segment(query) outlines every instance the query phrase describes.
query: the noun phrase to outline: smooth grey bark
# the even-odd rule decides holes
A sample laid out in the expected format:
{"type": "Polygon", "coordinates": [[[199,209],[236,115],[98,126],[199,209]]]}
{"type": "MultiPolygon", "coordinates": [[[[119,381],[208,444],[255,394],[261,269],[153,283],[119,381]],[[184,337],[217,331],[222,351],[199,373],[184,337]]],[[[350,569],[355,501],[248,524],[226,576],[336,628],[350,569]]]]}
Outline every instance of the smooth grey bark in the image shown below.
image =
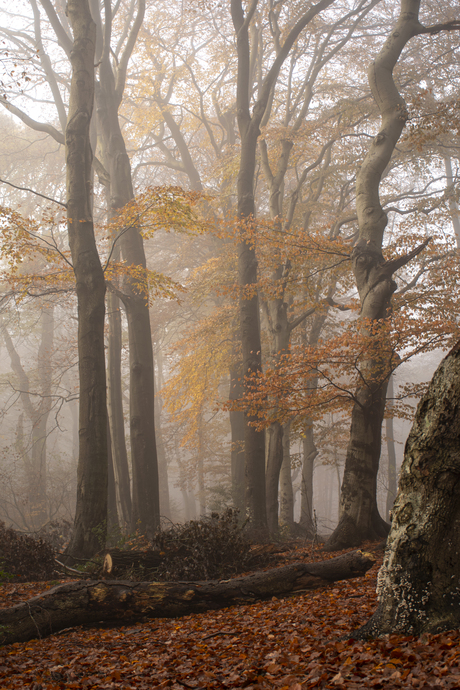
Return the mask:
{"type": "Polygon", "coordinates": [[[18,380],[20,388],[20,396],[24,411],[32,425],[30,449],[30,457],[24,447],[24,459],[26,467],[26,480],[29,487],[30,519],[29,530],[37,530],[45,524],[49,516],[47,492],[47,450],[48,420],[51,409],[52,369],[52,356],[54,344],[54,304],[50,302],[41,305],[40,312],[41,331],[37,362],[39,383],[38,396],[38,404],[34,405],[31,398],[30,379],[22,365],[20,357],[14,345],[6,326],[2,323],[1,330],[10,359],[12,369],[18,380]]]}
{"type": "Polygon", "coordinates": [[[314,439],[314,435],[313,420],[307,419],[305,422],[304,436],[302,442],[303,458],[302,465],[301,488],[301,511],[299,523],[308,535],[314,535],[315,531],[313,516],[313,483],[314,461],[318,454],[314,439]]]}
{"type": "MultiPolygon", "coordinates": [[[[400,17],[369,70],[369,84],[381,115],[381,129],[372,142],[357,177],[356,192],[356,206],[359,230],[359,238],[352,252],[352,263],[361,303],[360,322],[363,335],[378,332],[378,324],[383,324],[391,309],[391,298],[396,286],[393,277],[394,272],[406,264],[426,246],[428,240],[408,254],[392,261],[384,261],[382,246],[387,217],[381,205],[379,195],[380,181],[403,129],[408,116],[406,105],[393,80],[393,70],[404,47],[411,38],[422,31],[418,20],[419,0],[402,0],[400,17]]],[[[362,383],[355,393],[355,402],[352,412],[350,435],[341,490],[339,523],[327,543],[327,548],[331,550],[359,545],[365,539],[385,538],[389,528],[379,514],[376,501],[377,478],[381,445],[381,433],[388,378],[396,363],[390,353],[386,360],[380,355],[370,354],[360,367],[362,383]]],[[[380,349],[384,351],[383,340],[380,349]]]]}
{"type": "MultiPolygon", "coordinates": [[[[237,214],[241,229],[238,245],[238,271],[240,290],[239,310],[243,361],[243,378],[261,372],[262,366],[258,295],[257,291],[258,269],[255,245],[246,235],[249,225],[255,217],[254,186],[257,142],[260,132],[260,127],[281,67],[301,32],[316,15],[331,4],[334,0],[321,0],[303,14],[288,33],[261,85],[251,115],[250,108],[251,70],[250,25],[257,7],[257,0],[251,3],[245,13],[242,0],[231,0],[231,14],[236,35],[237,57],[237,119],[241,142],[240,163],[237,182],[237,214]]],[[[265,435],[263,430],[257,430],[253,423],[257,420],[249,413],[245,414],[246,509],[254,531],[264,534],[267,530],[265,478],[265,435]]]]}
{"type": "Polygon", "coordinates": [[[283,459],[280,473],[279,500],[280,505],[279,520],[282,527],[291,535],[294,529],[294,496],[292,478],[290,443],[290,422],[283,425],[283,459]]]}
{"type": "Polygon", "coordinates": [[[123,403],[121,369],[122,341],[122,329],[120,299],[109,291],[107,298],[108,333],[107,342],[107,403],[111,449],[117,512],[122,529],[127,530],[131,529],[132,508],[130,479],[125,434],[125,423],[123,411],[123,403]]]}
{"type": "MultiPolygon", "coordinates": [[[[243,516],[245,512],[245,465],[244,442],[244,435],[245,427],[243,410],[230,410],[231,444],[231,473],[232,499],[233,505],[243,516]]],[[[234,401],[240,399],[243,393],[243,388],[240,368],[236,365],[230,366],[230,381],[229,400],[234,401]]]]}
{"type": "MultiPolygon", "coordinates": [[[[152,340],[147,296],[136,288],[133,282],[127,279],[121,291],[115,293],[121,298],[126,310],[128,329],[130,372],[130,426],[132,473],[132,503],[131,526],[151,538],[160,524],[158,463],[154,419],[154,372],[152,340]]],[[[118,111],[125,85],[127,65],[144,16],[145,0],[139,0],[137,14],[130,31],[126,47],[119,59],[114,73],[110,58],[110,41],[111,19],[110,13],[106,11],[105,23],[105,49],[101,57],[99,69],[99,79],[96,90],[98,122],[104,162],[110,178],[110,202],[109,215],[115,216],[118,210],[134,199],[130,162],[119,122],[118,111]]],[[[146,270],[146,260],[142,237],[138,227],[133,226],[120,232],[119,240],[122,256],[128,266],[135,266],[146,270]]]]}
{"type": "MultiPolygon", "coordinates": [[[[396,456],[394,430],[393,416],[388,416],[386,420],[386,437],[388,461],[388,473],[387,482],[388,480],[386,503],[386,518],[390,523],[390,514],[396,497],[397,489],[396,456]]],[[[393,375],[390,375],[387,392],[388,400],[387,406],[388,406],[390,415],[393,407],[392,400],[394,396],[394,388],[393,375]]]]}
{"type": "Polygon", "coordinates": [[[163,372],[163,359],[160,345],[154,353],[155,360],[157,364],[157,369],[158,375],[155,384],[155,423],[157,447],[159,474],[159,483],[160,505],[161,516],[171,520],[171,512],[169,486],[168,471],[168,463],[162,430],[162,414],[161,391],[164,379],[163,372]]]}
{"type": "Polygon", "coordinates": [[[70,249],[75,276],[78,307],[78,344],[80,392],[79,401],[79,456],[77,474],[77,497],[74,530],[67,552],[71,557],[90,558],[98,551],[106,533],[108,464],[105,355],[104,348],[105,280],[95,241],[92,213],[92,153],[90,143],[90,127],[94,98],[94,73],[96,28],[89,9],[88,0],[68,0],[67,11],[74,38],[70,56],[72,72],[68,118],[65,135],[66,149],[68,229],[70,249]]]}
{"type": "Polygon", "coordinates": [[[400,475],[399,489],[393,510],[393,518],[383,563],[378,576],[378,608],[368,623],[355,633],[355,637],[364,638],[391,633],[418,635],[425,632],[435,633],[460,627],[460,595],[458,586],[460,567],[460,419],[459,411],[460,395],[460,343],[457,343],[438,368],[425,395],[419,403],[414,423],[406,443],[404,459],[400,475]]]}
{"type": "MultiPolygon", "coordinates": [[[[325,36],[317,42],[307,71],[307,76],[302,86],[301,95],[296,94],[297,110],[287,107],[283,123],[286,134],[280,141],[278,155],[272,164],[265,139],[261,138],[259,142],[261,165],[268,188],[270,216],[280,234],[289,232],[300,193],[306,182],[308,174],[322,166],[313,186],[303,203],[313,204],[321,197],[327,171],[331,161],[334,139],[327,143],[316,160],[305,168],[300,176],[295,193],[291,193],[286,217],[283,213],[283,203],[285,179],[296,135],[305,122],[314,94],[315,83],[322,70],[352,37],[356,28],[378,0],[373,0],[368,4],[361,2],[352,12],[343,14],[328,30],[325,36]],[[354,16],[353,20],[343,35],[335,34],[354,16]]],[[[314,310],[310,309],[295,319],[289,321],[286,289],[292,268],[290,258],[284,259],[281,252],[275,249],[278,255],[278,264],[272,274],[273,283],[278,286],[278,296],[267,299],[263,304],[266,312],[271,349],[271,358],[275,367],[288,352],[292,331],[304,321],[314,310]]],[[[277,497],[274,493],[283,463],[283,453],[282,428],[280,424],[273,424],[270,430],[271,447],[268,454],[267,477],[267,514],[270,533],[278,530],[277,497]]],[[[262,119],[262,124],[266,124],[270,117],[271,99],[262,119]]],[[[304,229],[308,228],[311,212],[304,213],[303,223],[304,229]]],[[[296,67],[296,60],[291,60],[289,82],[296,67]]],[[[278,53],[280,47],[277,35],[278,53]]],[[[287,95],[290,102],[292,93],[287,95]]]]}

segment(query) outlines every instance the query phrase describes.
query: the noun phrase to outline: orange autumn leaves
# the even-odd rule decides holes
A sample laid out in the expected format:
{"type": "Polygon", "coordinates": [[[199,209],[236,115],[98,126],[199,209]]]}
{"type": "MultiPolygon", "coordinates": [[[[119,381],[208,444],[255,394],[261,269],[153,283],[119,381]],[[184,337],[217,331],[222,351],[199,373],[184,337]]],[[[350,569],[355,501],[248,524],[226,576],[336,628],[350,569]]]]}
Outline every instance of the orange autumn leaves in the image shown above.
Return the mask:
{"type": "MultiPolygon", "coordinates": [[[[75,627],[44,639],[10,645],[0,650],[0,687],[5,690],[14,690],[25,687],[35,690],[59,690],[63,688],[100,688],[104,690],[142,690],[164,688],[179,690],[186,688],[214,690],[307,690],[311,688],[359,690],[370,688],[390,690],[397,688],[444,688],[451,690],[460,686],[460,636],[458,631],[419,638],[397,635],[365,642],[349,639],[351,632],[368,620],[376,605],[375,585],[379,563],[364,577],[333,584],[313,593],[305,593],[284,599],[274,599],[215,612],[211,611],[178,619],[153,620],[129,626],[89,628],[75,627]]],[[[30,584],[4,585],[0,598],[0,605],[7,607],[44,590],[48,586],[41,582],[32,588],[30,584]]],[[[319,551],[298,545],[286,556],[289,561],[319,560],[324,557],[319,551]]]]}

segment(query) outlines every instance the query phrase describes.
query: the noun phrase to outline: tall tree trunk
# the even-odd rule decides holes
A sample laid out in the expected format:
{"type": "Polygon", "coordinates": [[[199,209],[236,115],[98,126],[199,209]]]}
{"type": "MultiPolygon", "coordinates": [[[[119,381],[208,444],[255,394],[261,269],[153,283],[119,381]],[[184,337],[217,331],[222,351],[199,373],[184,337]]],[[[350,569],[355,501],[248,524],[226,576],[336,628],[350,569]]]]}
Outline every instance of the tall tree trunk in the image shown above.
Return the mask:
{"type": "Polygon", "coordinates": [[[72,556],[86,558],[93,556],[100,548],[100,540],[105,538],[107,514],[107,482],[108,473],[106,389],[104,342],[105,281],[95,242],[92,214],[92,153],[90,145],[90,124],[93,108],[96,27],[89,10],[88,0],[68,0],[67,12],[75,41],[70,55],[72,70],[68,119],[65,136],[66,146],[68,230],[70,248],[75,276],[78,307],[78,342],[80,397],[79,412],[79,456],[77,476],[77,499],[74,532],[66,553],[72,556]]]}
{"type": "Polygon", "coordinates": [[[283,461],[280,474],[280,514],[279,516],[281,525],[287,530],[289,534],[293,534],[294,524],[294,499],[292,475],[291,464],[290,441],[290,423],[283,425],[283,461]]]}
{"type": "Polygon", "coordinates": [[[41,330],[37,364],[39,376],[38,404],[34,405],[31,398],[30,381],[22,365],[20,357],[14,345],[6,326],[2,324],[1,331],[10,359],[12,369],[19,380],[20,396],[24,411],[32,424],[30,450],[30,456],[27,460],[27,477],[30,511],[30,522],[27,529],[38,530],[48,520],[47,475],[47,448],[48,420],[51,409],[52,375],[52,358],[54,343],[54,305],[50,303],[45,303],[40,305],[40,320],[41,330]]]}
{"type": "Polygon", "coordinates": [[[314,461],[318,454],[314,439],[313,420],[307,418],[304,428],[304,436],[302,440],[302,447],[303,455],[301,485],[301,507],[300,524],[307,534],[313,536],[315,529],[313,519],[313,479],[314,461]]]}
{"type": "MultiPolygon", "coordinates": [[[[130,421],[132,472],[132,528],[138,528],[148,537],[152,538],[160,523],[158,464],[154,419],[154,372],[152,339],[147,295],[139,292],[131,281],[127,280],[124,285],[122,298],[126,309],[129,341],[130,379],[130,421]]],[[[98,115],[104,159],[110,178],[110,213],[114,216],[116,212],[134,198],[130,164],[118,118],[118,109],[123,94],[127,57],[126,52],[119,66],[116,81],[110,61],[110,54],[107,49],[102,57],[100,67],[100,78],[97,88],[98,115]]],[[[135,266],[146,270],[146,260],[142,237],[138,228],[134,226],[124,230],[119,239],[123,258],[128,266],[135,266]]],[[[143,19],[145,4],[144,0],[140,0],[138,13],[130,34],[130,45],[132,46],[143,19]]],[[[106,14],[106,23],[110,20],[106,14]]]]}
{"type": "MultiPolygon", "coordinates": [[[[231,410],[230,415],[231,437],[231,468],[232,498],[233,506],[243,515],[245,511],[245,466],[244,443],[244,412],[237,410],[231,410]]],[[[240,399],[243,393],[243,388],[240,369],[236,366],[231,366],[230,371],[230,383],[229,400],[236,400],[240,399]]]]}
{"type": "MultiPolygon", "coordinates": [[[[238,270],[240,290],[240,301],[239,305],[244,377],[259,373],[262,368],[259,316],[259,302],[257,290],[258,270],[254,239],[248,237],[247,233],[255,216],[254,187],[257,142],[260,132],[260,126],[268,106],[270,95],[277,81],[280,69],[301,32],[318,13],[332,4],[333,0],[322,0],[307,9],[289,31],[259,89],[258,96],[251,113],[250,104],[252,88],[250,69],[251,59],[249,40],[249,27],[257,6],[257,0],[250,4],[245,15],[242,0],[231,0],[231,14],[236,37],[238,67],[237,72],[237,117],[241,143],[240,164],[237,183],[238,215],[241,231],[238,246],[238,270]]],[[[267,530],[265,486],[265,434],[254,426],[255,418],[245,412],[246,507],[254,530],[263,535],[267,530]]]]}
{"type": "Polygon", "coordinates": [[[401,470],[398,494],[394,505],[392,522],[383,564],[378,576],[378,609],[368,623],[358,631],[356,637],[367,637],[392,633],[418,635],[424,632],[436,633],[448,629],[457,629],[460,625],[460,596],[458,586],[458,575],[460,571],[460,456],[458,450],[460,443],[460,418],[458,411],[460,396],[460,341],[440,364],[425,395],[419,403],[414,423],[406,443],[404,459],[401,470]]]}
{"type": "Polygon", "coordinates": [[[129,470],[125,436],[125,426],[123,410],[122,382],[121,373],[122,331],[120,299],[110,291],[107,296],[108,328],[107,351],[107,402],[111,448],[117,511],[123,531],[131,528],[132,507],[129,470]]]}
{"type": "MultiPolygon", "coordinates": [[[[396,286],[392,276],[395,271],[405,265],[426,246],[427,241],[410,253],[392,261],[384,261],[382,246],[387,217],[380,203],[379,192],[380,181],[408,117],[406,105],[395,85],[392,72],[405,45],[421,29],[418,20],[419,0],[402,0],[400,17],[394,29],[369,69],[370,87],[381,114],[382,128],[374,139],[358,174],[356,188],[356,202],[359,230],[359,239],[352,252],[353,269],[361,301],[361,330],[364,336],[378,333],[391,309],[391,298],[396,286]]],[[[387,382],[395,363],[390,354],[386,363],[376,348],[361,365],[362,385],[356,390],[341,493],[339,523],[328,541],[327,548],[331,550],[358,545],[365,539],[385,538],[389,528],[379,514],[376,497],[377,477],[381,445],[381,428],[383,420],[387,382]]],[[[384,351],[383,340],[380,349],[384,351]]]]}
{"type": "MultiPolygon", "coordinates": [[[[394,431],[394,420],[392,416],[388,416],[386,420],[386,436],[388,460],[388,483],[386,503],[386,518],[390,523],[390,512],[392,509],[394,501],[396,497],[397,487],[396,458],[394,431]]],[[[392,400],[394,396],[394,388],[393,375],[391,375],[389,380],[387,393],[389,400],[387,404],[388,406],[390,415],[393,407],[392,400]]]]}

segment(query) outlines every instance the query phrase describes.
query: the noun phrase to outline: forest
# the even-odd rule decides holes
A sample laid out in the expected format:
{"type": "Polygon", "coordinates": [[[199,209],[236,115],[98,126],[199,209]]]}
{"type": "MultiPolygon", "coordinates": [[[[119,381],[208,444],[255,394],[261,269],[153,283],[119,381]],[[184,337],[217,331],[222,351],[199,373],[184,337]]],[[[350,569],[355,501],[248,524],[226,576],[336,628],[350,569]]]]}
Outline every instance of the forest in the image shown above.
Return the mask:
{"type": "MultiPolygon", "coordinates": [[[[333,649],[346,658],[352,641],[387,635],[441,636],[440,646],[456,644],[444,632],[459,628],[460,472],[458,402],[460,398],[459,309],[460,178],[459,39],[458,5],[430,0],[180,0],[17,0],[13,7],[0,2],[0,130],[0,305],[0,520],[3,532],[54,542],[61,568],[56,589],[32,589],[35,600],[0,604],[0,628],[4,645],[98,620],[181,616],[211,609],[280,597],[284,608],[292,605],[291,594],[311,589],[373,599],[333,649]],[[86,563],[131,547],[144,564],[145,553],[165,555],[192,531],[223,536],[236,541],[233,571],[171,571],[163,583],[119,584],[119,580],[80,579],[86,563]],[[250,542],[253,554],[290,544],[301,564],[287,556],[236,563],[250,542]],[[368,587],[379,565],[376,602],[368,587]]],[[[384,687],[346,678],[340,669],[307,680],[307,670],[272,683],[264,673],[237,674],[225,687],[384,687]]],[[[154,687],[218,687],[213,682],[161,678],[154,687]]],[[[410,687],[402,669],[392,667],[394,687],[410,687]]],[[[123,687],[118,671],[96,687],[123,687]]],[[[9,579],[6,557],[0,545],[0,577],[9,579]]],[[[437,686],[458,687],[446,672],[437,686]]],[[[67,675],[65,687],[87,686],[67,675]]]]}

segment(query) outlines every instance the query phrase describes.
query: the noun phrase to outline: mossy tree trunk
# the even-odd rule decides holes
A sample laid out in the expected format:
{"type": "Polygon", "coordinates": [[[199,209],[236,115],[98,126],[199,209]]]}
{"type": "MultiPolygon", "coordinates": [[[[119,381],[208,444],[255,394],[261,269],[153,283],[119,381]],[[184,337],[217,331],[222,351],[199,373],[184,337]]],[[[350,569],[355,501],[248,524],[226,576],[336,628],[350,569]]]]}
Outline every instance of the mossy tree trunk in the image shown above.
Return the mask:
{"type": "Polygon", "coordinates": [[[355,635],[362,638],[390,633],[418,635],[424,632],[437,632],[460,627],[460,592],[458,587],[460,568],[460,345],[458,342],[438,368],[425,395],[419,403],[415,420],[406,444],[397,497],[393,509],[393,517],[383,564],[378,577],[378,608],[372,619],[355,635]]]}

